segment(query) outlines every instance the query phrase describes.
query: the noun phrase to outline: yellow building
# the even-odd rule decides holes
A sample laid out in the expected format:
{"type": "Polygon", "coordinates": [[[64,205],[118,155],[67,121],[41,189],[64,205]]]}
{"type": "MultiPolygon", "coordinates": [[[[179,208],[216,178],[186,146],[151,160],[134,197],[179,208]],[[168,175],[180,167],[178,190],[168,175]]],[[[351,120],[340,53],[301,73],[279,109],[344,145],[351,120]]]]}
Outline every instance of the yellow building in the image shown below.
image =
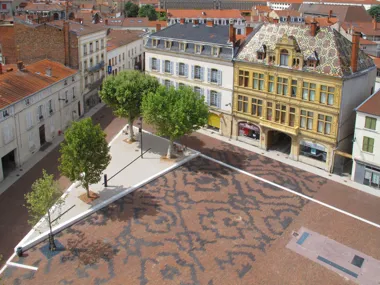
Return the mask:
{"type": "Polygon", "coordinates": [[[304,162],[330,171],[334,150],[346,151],[350,149],[354,125],[354,107],[372,94],[375,82],[376,70],[372,60],[359,49],[356,35],[357,44],[353,44],[331,28],[318,28],[315,22],[309,26],[285,24],[264,24],[250,36],[237,54],[234,67],[233,136],[237,139],[267,150],[277,150],[289,154],[290,158],[304,162]]]}

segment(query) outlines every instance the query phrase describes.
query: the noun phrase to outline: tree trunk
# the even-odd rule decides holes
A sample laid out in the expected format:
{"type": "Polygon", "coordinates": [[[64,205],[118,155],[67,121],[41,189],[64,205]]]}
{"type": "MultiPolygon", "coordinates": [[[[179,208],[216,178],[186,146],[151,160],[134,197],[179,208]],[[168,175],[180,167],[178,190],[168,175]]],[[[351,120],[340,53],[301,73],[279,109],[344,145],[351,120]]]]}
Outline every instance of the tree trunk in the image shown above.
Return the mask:
{"type": "Polygon", "coordinates": [[[129,126],[128,139],[129,141],[133,141],[134,139],[133,124],[134,121],[130,115],[129,117],[129,121],[128,119],[129,126]]]}
{"type": "Polygon", "coordinates": [[[86,184],[84,185],[87,193],[87,197],[90,198],[90,195],[89,186],[90,185],[86,184]]]}
{"type": "Polygon", "coordinates": [[[50,251],[54,251],[56,250],[56,246],[54,240],[54,236],[52,230],[50,211],[50,210],[49,208],[47,213],[48,215],[48,220],[50,232],[49,237],[49,249],[50,251]]]}
{"type": "Polygon", "coordinates": [[[173,141],[171,138],[169,141],[169,144],[167,154],[167,159],[171,159],[172,157],[173,141]]]}

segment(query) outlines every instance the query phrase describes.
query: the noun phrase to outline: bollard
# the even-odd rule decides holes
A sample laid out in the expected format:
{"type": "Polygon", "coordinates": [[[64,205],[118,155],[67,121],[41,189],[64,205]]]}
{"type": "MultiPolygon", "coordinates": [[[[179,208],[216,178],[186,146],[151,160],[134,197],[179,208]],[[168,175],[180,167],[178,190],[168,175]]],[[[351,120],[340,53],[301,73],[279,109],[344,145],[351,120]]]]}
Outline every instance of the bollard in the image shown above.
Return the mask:
{"type": "Polygon", "coordinates": [[[104,174],[104,186],[107,187],[107,174],[104,174]]]}

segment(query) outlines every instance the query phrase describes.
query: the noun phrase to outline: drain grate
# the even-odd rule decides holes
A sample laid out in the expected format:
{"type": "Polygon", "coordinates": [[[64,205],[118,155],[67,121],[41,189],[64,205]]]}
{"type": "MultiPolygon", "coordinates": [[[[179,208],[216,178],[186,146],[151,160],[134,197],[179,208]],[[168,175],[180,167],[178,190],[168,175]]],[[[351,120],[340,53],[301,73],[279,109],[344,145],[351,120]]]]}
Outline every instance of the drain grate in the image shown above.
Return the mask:
{"type": "Polygon", "coordinates": [[[363,258],[359,256],[355,255],[351,263],[353,265],[359,267],[357,268],[361,268],[364,262],[364,258],[363,258]]]}

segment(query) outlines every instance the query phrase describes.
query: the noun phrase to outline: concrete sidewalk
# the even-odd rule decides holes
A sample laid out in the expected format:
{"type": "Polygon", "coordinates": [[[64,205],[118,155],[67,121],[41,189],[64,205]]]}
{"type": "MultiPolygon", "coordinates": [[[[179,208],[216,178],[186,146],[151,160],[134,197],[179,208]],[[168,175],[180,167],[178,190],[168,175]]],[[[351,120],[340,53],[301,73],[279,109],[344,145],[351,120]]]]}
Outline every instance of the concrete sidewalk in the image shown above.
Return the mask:
{"type": "MultiPolygon", "coordinates": [[[[64,193],[65,203],[59,213],[56,209],[52,209],[52,220],[58,218],[60,214],[69,211],[57,220],[57,224],[54,227],[57,231],[103,207],[138,188],[156,178],[188,161],[197,155],[197,152],[188,149],[184,153],[178,154],[176,159],[171,160],[161,159],[166,155],[168,144],[167,140],[147,132],[143,132],[143,151],[147,151],[141,159],[140,154],[140,135],[137,128],[134,128],[137,141],[133,143],[126,143],[127,135],[120,131],[116,137],[110,143],[110,151],[112,158],[111,162],[104,172],[109,178],[107,188],[103,184],[103,175],[100,182],[90,186],[90,190],[98,194],[99,198],[88,204],[82,201],[79,197],[87,191],[76,182],[64,193]],[[134,161],[130,166],[122,170],[125,166],[134,161]]],[[[49,228],[47,223],[40,221],[19,244],[23,248],[42,240],[49,228]]]]}
{"type": "Polygon", "coordinates": [[[333,174],[321,169],[312,166],[299,161],[288,159],[288,155],[281,153],[277,151],[266,151],[257,147],[244,142],[228,138],[221,135],[213,131],[206,129],[201,129],[196,132],[201,134],[206,135],[230,144],[247,150],[281,162],[308,172],[313,173],[317,175],[325,178],[348,186],[375,196],[380,197],[380,191],[365,185],[352,181],[350,177],[333,174]]]}

